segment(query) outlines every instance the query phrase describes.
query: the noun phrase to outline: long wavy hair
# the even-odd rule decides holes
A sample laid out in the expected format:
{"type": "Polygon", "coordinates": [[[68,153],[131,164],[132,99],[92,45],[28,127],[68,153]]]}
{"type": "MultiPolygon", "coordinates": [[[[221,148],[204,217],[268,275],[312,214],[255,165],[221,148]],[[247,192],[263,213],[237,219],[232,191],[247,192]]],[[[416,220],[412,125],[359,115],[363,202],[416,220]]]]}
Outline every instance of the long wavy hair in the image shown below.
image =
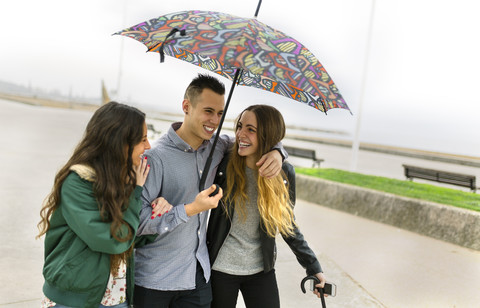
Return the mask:
{"type": "MultiPolygon", "coordinates": [[[[268,235],[274,237],[278,232],[285,236],[292,235],[295,224],[293,213],[293,206],[290,201],[288,188],[284,181],[286,176],[283,171],[275,177],[270,179],[265,178],[258,175],[258,169],[256,173],[258,191],[257,204],[263,225],[268,235]]],[[[245,111],[249,111],[253,112],[257,120],[257,128],[258,150],[255,155],[257,161],[263,155],[271,151],[273,147],[283,139],[285,135],[285,125],[283,117],[279,111],[275,108],[267,105],[252,105],[247,108],[239,115],[235,121],[235,132],[239,129],[239,121],[245,111]]],[[[246,157],[243,157],[238,154],[238,139],[233,147],[227,167],[227,184],[225,192],[225,201],[234,203],[234,207],[236,212],[241,214],[242,221],[246,219],[246,202],[249,201],[246,190],[246,157]]],[[[227,214],[232,215],[228,211],[227,207],[227,214]]]]}
{"type": "MultiPolygon", "coordinates": [[[[131,157],[135,145],[141,142],[144,134],[145,114],[136,108],[115,102],[109,102],[98,109],[94,114],[87,125],[83,138],[77,146],[68,162],[64,165],[56,175],[51,193],[47,196],[40,212],[41,219],[37,226],[39,230],[38,238],[47,233],[50,227],[50,218],[61,203],[61,188],[73,165],[80,164],[93,168],[96,178],[93,184],[93,189],[102,219],[110,224],[111,235],[120,242],[128,241],[135,235],[130,227],[123,219],[123,212],[128,208],[129,198],[136,186],[136,178],[131,157]],[[125,224],[129,231],[125,236],[121,236],[120,228],[125,224]]],[[[115,273],[121,261],[126,261],[133,249],[133,247],[121,254],[111,256],[111,272],[115,273]]]]}

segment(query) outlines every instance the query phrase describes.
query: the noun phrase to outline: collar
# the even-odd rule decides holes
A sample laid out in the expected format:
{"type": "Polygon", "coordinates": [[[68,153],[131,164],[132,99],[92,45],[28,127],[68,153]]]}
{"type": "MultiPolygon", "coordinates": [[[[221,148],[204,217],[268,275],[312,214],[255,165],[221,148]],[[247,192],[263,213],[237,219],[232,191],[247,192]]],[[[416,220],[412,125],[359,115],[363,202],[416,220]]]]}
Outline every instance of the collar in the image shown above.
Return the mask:
{"type": "Polygon", "coordinates": [[[92,167],[85,165],[79,164],[75,164],[77,165],[72,165],[70,168],[70,170],[75,172],[83,179],[88,181],[93,182],[96,180],[96,175],[95,171],[92,167]]]}
{"type": "MultiPolygon", "coordinates": [[[[182,122],[174,122],[170,127],[167,134],[168,137],[175,146],[179,149],[185,152],[195,152],[195,150],[179,136],[176,132],[180,127],[182,124],[182,122]]],[[[200,150],[207,146],[210,141],[211,140],[204,140],[198,149],[199,150],[200,150]]]]}

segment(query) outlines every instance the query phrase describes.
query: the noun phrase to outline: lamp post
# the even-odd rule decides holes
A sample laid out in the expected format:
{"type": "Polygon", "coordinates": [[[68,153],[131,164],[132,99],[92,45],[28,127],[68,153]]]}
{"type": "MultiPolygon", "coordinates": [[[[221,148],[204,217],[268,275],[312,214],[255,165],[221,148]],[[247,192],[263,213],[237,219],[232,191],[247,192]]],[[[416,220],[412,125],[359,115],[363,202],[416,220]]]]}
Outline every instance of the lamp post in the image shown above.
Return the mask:
{"type": "Polygon", "coordinates": [[[353,172],[357,170],[358,156],[359,149],[360,145],[359,136],[361,125],[361,121],[363,106],[367,84],[368,75],[368,71],[370,56],[370,52],[372,39],[373,25],[374,21],[375,5],[376,0],[372,0],[371,7],[369,23],[367,35],[367,40],[364,60],[364,64],[361,83],[361,87],[359,103],[356,119],[356,125],[354,133],[354,138],[352,144],[351,160],[350,169],[353,172]]]}

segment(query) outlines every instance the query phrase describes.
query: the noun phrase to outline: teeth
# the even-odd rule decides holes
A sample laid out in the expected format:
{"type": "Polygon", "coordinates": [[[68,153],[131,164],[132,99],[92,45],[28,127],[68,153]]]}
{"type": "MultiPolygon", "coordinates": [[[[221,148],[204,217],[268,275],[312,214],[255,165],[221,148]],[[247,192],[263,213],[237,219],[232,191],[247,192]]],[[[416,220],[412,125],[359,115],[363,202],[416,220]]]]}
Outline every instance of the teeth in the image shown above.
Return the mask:
{"type": "Polygon", "coordinates": [[[208,132],[213,132],[214,130],[215,129],[210,127],[204,126],[205,130],[210,131],[208,132]]]}
{"type": "Polygon", "coordinates": [[[246,147],[250,146],[250,144],[241,142],[239,144],[240,147],[246,147]]]}

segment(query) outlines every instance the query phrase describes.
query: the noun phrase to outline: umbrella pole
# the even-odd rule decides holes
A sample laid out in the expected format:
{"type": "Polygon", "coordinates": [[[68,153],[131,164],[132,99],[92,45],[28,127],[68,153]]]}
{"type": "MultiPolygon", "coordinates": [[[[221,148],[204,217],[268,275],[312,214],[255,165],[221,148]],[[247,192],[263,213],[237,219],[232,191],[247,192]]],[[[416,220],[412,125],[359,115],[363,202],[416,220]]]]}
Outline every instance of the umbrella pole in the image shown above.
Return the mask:
{"type": "Polygon", "coordinates": [[[213,145],[206,162],[202,172],[202,176],[200,180],[199,189],[201,191],[205,189],[204,185],[211,165],[213,155],[223,124],[230,102],[234,89],[238,81],[239,76],[243,71],[243,69],[238,69],[237,67],[235,74],[230,91],[228,96],[222,116],[214,139],[213,145]]]}
{"type": "Polygon", "coordinates": [[[262,0],[259,0],[259,3],[258,3],[254,17],[255,18],[257,18],[259,11],[261,6],[262,0]]]}

